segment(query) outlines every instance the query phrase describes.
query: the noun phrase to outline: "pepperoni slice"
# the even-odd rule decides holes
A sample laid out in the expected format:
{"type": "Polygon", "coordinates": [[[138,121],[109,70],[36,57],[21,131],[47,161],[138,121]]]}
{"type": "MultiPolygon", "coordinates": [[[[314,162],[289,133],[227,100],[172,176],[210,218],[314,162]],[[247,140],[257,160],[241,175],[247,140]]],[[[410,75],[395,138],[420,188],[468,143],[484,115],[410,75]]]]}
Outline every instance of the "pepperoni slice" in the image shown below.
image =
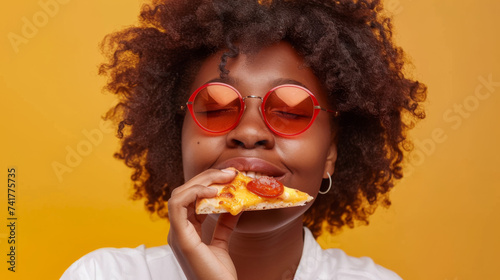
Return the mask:
{"type": "Polygon", "coordinates": [[[272,198],[280,196],[284,191],[284,187],[282,183],[271,177],[264,176],[250,181],[247,185],[247,189],[252,192],[259,196],[268,198],[272,198]]]}

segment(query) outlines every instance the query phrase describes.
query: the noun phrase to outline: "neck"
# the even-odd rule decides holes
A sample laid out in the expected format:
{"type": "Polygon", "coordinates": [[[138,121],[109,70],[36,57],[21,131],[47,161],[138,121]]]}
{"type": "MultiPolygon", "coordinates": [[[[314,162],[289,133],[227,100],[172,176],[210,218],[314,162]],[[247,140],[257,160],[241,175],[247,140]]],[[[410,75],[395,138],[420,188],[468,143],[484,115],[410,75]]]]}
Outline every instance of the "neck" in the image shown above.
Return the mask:
{"type": "MultiPolygon", "coordinates": [[[[238,273],[238,280],[251,279],[292,279],[299,264],[301,258],[304,241],[303,238],[303,232],[302,217],[299,218],[280,228],[269,232],[257,233],[246,233],[234,232],[231,238],[229,246],[230,254],[238,273]]],[[[215,225],[214,220],[206,219],[203,227],[203,232],[213,232],[215,225]]],[[[211,239],[211,234],[203,236],[204,242],[208,244],[211,239]]]]}

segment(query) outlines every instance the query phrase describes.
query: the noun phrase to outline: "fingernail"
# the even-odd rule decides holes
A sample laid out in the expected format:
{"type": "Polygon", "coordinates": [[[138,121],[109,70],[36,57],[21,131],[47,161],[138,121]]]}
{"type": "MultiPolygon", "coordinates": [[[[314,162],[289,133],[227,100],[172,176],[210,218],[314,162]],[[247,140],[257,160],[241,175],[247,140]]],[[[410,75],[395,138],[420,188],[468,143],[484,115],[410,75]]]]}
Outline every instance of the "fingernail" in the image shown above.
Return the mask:
{"type": "Polygon", "coordinates": [[[235,170],[230,168],[225,168],[227,169],[223,169],[220,171],[230,174],[236,174],[236,171],[235,170]]]}

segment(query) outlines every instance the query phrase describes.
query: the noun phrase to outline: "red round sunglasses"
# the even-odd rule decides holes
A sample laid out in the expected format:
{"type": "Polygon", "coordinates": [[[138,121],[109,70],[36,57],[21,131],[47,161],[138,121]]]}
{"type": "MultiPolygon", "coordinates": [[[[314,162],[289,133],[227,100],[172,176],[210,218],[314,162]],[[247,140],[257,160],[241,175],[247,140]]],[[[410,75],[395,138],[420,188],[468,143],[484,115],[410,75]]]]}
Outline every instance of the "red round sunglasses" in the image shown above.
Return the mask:
{"type": "Polygon", "coordinates": [[[264,120],[269,129],[278,135],[283,136],[296,136],[306,131],[313,123],[320,111],[332,113],[338,116],[339,112],[322,108],[313,94],[307,89],[301,86],[290,84],[284,84],[273,88],[263,97],[251,95],[243,97],[233,86],[224,83],[214,82],[203,85],[193,92],[186,104],[194,120],[200,128],[211,133],[225,133],[235,128],[238,124],[243,114],[245,107],[245,100],[251,98],[256,98],[262,101],[260,110],[264,120]]]}

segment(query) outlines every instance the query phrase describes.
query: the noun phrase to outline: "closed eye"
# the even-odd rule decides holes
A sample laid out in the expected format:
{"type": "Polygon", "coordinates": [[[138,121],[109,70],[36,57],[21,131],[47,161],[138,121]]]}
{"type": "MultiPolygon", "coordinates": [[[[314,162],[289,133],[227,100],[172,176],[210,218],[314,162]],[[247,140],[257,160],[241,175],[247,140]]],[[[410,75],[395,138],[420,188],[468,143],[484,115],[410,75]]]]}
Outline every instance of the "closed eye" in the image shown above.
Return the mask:
{"type": "Polygon", "coordinates": [[[226,108],[211,109],[201,110],[196,112],[196,114],[202,114],[207,116],[208,117],[217,117],[227,115],[233,115],[238,113],[238,108],[232,107],[224,107],[226,108]]]}
{"type": "Polygon", "coordinates": [[[292,120],[297,120],[310,119],[311,117],[312,116],[308,113],[301,110],[296,110],[288,108],[275,108],[270,111],[270,112],[273,116],[285,119],[292,120]]]}

